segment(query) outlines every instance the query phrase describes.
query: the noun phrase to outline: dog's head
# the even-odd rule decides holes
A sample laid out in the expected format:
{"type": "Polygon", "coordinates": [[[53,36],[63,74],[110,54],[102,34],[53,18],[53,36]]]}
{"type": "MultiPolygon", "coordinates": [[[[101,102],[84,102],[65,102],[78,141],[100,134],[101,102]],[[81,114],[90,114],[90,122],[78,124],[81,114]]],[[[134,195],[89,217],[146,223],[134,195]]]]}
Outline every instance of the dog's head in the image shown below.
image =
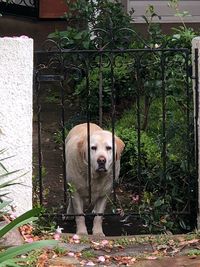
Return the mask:
{"type": "MultiPolygon", "coordinates": [[[[92,170],[100,173],[102,172],[106,172],[111,169],[111,168],[113,161],[113,142],[112,133],[108,131],[99,130],[91,134],[90,139],[90,158],[91,166],[92,170]]],[[[125,145],[124,144],[122,140],[116,136],[114,137],[115,143],[115,159],[116,161],[120,160],[120,157],[125,145]]],[[[78,149],[81,155],[81,158],[82,156],[87,163],[88,161],[88,155],[87,140],[81,140],[78,144],[78,149]]]]}

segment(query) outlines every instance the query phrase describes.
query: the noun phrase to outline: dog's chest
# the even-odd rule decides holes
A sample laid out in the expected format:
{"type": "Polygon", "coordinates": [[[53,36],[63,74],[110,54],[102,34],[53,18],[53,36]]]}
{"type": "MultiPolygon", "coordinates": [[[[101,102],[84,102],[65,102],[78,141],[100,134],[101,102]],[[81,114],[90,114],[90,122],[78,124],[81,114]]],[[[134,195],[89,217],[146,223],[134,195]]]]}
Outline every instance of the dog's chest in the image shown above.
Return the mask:
{"type": "Polygon", "coordinates": [[[112,189],[112,178],[108,177],[95,177],[91,176],[91,182],[89,182],[89,179],[85,180],[85,181],[79,189],[79,194],[85,199],[89,199],[90,191],[91,193],[91,198],[92,202],[95,202],[99,197],[103,197],[110,194],[112,189]],[[91,187],[91,191],[90,189],[91,187]]]}

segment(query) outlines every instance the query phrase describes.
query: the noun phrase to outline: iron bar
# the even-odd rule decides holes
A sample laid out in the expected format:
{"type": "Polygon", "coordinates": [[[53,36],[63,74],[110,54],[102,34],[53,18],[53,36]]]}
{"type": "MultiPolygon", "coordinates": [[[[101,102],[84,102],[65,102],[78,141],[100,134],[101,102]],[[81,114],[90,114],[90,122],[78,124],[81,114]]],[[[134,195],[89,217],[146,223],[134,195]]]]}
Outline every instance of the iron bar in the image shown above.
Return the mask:
{"type": "Polygon", "coordinates": [[[140,104],[141,106],[140,99],[141,81],[140,73],[140,69],[141,65],[140,64],[140,60],[139,55],[137,55],[136,62],[136,78],[137,86],[136,91],[137,89],[136,98],[136,104],[137,122],[137,177],[139,184],[139,192],[141,189],[141,182],[140,184],[141,178],[141,109],[140,104]]]}
{"type": "Polygon", "coordinates": [[[195,49],[195,63],[194,61],[195,67],[195,149],[195,157],[197,169],[197,178],[199,174],[198,172],[199,170],[198,166],[199,158],[199,144],[198,133],[198,129],[199,111],[199,83],[198,64],[199,55],[198,53],[198,49],[195,49]]]}
{"type": "Polygon", "coordinates": [[[36,78],[36,94],[37,116],[37,129],[38,147],[38,170],[39,188],[39,197],[40,205],[44,204],[43,203],[43,189],[42,164],[42,157],[41,140],[41,106],[39,98],[40,96],[40,84],[36,78]]]}
{"type": "Polygon", "coordinates": [[[66,162],[65,145],[65,137],[66,139],[65,132],[65,101],[64,96],[65,98],[64,90],[64,86],[62,81],[60,85],[61,91],[61,120],[62,138],[62,148],[63,166],[63,177],[64,195],[64,203],[66,206],[67,202],[67,183],[66,166],[66,162]]]}
{"type": "Polygon", "coordinates": [[[187,154],[187,167],[188,175],[190,172],[190,146],[191,144],[190,139],[191,141],[190,134],[190,100],[189,83],[189,53],[186,53],[185,55],[185,59],[186,77],[186,104],[187,108],[186,112],[187,130],[187,154]]]}
{"type": "MultiPolygon", "coordinates": [[[[126,217],[127,216],[132,216],[141,218],[141,215],[144,214],[145,214],[145,212],[143,213],[134,212],[130,211],[132,212],[124,213],[123,216],[119,213],[101,213],[92,213],[74,214],[68,214],[60,213],[62,214],[56,213],[51,214],[49,215],[55,217],[55,216],[59,217],[59,216],[63,218],[68,217],[80,216],[89,217],[101,216],[105,217],[110,216],[118,216],[122,218],[126,217]]],[[[177,215],[190,215],[190,213],[188,212],[177,212],[175,211],[170,214],[177,215]]],[[[168,213],[162,212],[158,212],[159,215],[168,215],[168,213]]]]}
{"type": "Polygon", "coordinates": [[[103,75],[102,60],[102,55],[100,55],[99,66],[99,126],[102,127],[103,119],[103,75]]]}
{"type": "Polygon", "coordinates": [[[38,54],[42,54],[45,52],[46,55],[57,54],[61,53],[72,54],[89,54],[87,53],[94,54],[92,53],[98,54],[96,53],[101,54],[108,53],[112,52],[113,54],[118,53],[116,54],[120,53],[123,54],[123,53],[127,54],[128,53],[134,53],[145,52],[150,53],[155,52],[153,53],[162,52],[184,52],[182,53],[189,51],[189,49],[185,48],[174,48],[164,49],[158,48],[154,49],[146,48],[141,49],[137,48],[139,49],[111,49],[113,50],[107,49],[103,50],[103,49],[96,50],[92,49],[90,50],[86,49],[82,50],[70,49],[62,49],[59,51],[47,51],[39,50],[34,53],[38,54]]]}
{"type": "Polygon", "coordinates": [[[116,95],[114,81],[114,68],[113,64],[114,64],[113,58],[113,54],[111,54],[111,74],[111,110],[112,108],[111,115],[112,135],[112,159],[113,163],[112,167],[113,173],[113,198],[115,204],[116,202],[116,156],[115,139],[115,122],[116,104],[116,95]]]}
{"type": "Polygon", "coordinates": [[[197,178],[196,182],[197,194],[196,192],[197,200],[197,227],[199,227],[199,224],[198,217],[200,213],[200,205],[199,201],[200,199],[199,180],[199,128],[198,130],[199,124],[199,52],[197,47],[195,50],[194,68],[195,67],[195,90],[195,119],[194,117],[195,123],[195,156],[196,170],[196,174],[197,178]]]}
{"type": "Polygon", "coordinates": [[[85,63],[86,67],[86,83],[87,101],[86,109],[87,115],[87,144],[88,152],[87,150],[88,156],[88,189],[89,199],[89,203],[91,203],[92,199],[91,181],[91,162],[90,145],[90,120],[91,122],[90,113],[90,107],[91,93],[90,88],[89,73],[89,69],[88,58],[87,58],[85,63]]]}
{"type": "Polygon", "coordinates": [[[164,52],[162,52],[161,57],[161,71],[162,89],[162,142],[163,146],[162,150],[163,168],[163,178],[164,182],[166,178],[166,162],[167,158],[166,143],[167,145],[166,138],[166,96],[165,79],[165,56],[164,52]]]}

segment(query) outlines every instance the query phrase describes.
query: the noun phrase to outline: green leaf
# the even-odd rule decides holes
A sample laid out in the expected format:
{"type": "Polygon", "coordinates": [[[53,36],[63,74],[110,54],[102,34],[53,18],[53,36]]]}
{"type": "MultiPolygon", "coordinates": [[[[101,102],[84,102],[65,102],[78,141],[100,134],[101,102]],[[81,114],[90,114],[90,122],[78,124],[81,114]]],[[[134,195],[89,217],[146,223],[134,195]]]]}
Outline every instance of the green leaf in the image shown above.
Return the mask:
{"type": "Polygon", "coordinates": [[[27,224],[28,220],[30,222],[31,220],[35,220],[35,216],[39,215],[41,211],[41,208],[35,208],[33,209],[29,211],[28,211],[17,218],[1,229],[0,230],[0,238],[3,237],[6,233],[12,229],[13,229],[19,226],[20,225],[25,224],[22,222],[26,222],[27,224]]]}
{"type": "Polygon", "coordinates": [[[10,204],[12,201],[4,201],[0,203],[0,211],[10,204]]]}
{"type": "Polygon", "coordinates": [[[56,246],[58,243],[58,241],[52,240],[41,240],[43,241],[38,241],[33,243],[25,244],[17,247],[13,247],[8,249],[5,251],[0,253],[0,266],[9,266],[7,265],[3,265],[1,264],[6,262],[4,261],[7,261],[19,255],[24,254],[32,250],[39,249],[43,247],[52,246],[56,246]]]}
{"type": "Polygon", "coordinates": [[[0,178],[3,178],[9,175],[19,172],[21,170],[15,170],[17,171],[8,172],[0,175],[0,178]]]}
{"type": "Polygon", "coordinates": [[[17,262],[21,262],[20,263],[28,261],[26,260],[28,259],[23,259],[19,258],[21,259],[11,259],[7,260],[2,263],[0,263],[0,267],[9,267],[7,266],[12,267],[19,267],[22,265],[18,265],[17,262]]]}

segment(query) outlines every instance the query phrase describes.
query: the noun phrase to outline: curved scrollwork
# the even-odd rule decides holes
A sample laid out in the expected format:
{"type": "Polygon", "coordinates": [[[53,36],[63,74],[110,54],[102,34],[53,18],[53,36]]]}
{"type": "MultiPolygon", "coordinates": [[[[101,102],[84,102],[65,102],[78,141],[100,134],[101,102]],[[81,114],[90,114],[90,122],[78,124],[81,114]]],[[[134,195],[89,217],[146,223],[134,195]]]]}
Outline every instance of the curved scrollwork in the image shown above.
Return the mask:
{"type": "Polygon", "coordinates": [[[8,3],[11,4],[22,5],[20,6],[35,7],[36,5],[36,1],[34,0],[9,0],[8,3]]]}

